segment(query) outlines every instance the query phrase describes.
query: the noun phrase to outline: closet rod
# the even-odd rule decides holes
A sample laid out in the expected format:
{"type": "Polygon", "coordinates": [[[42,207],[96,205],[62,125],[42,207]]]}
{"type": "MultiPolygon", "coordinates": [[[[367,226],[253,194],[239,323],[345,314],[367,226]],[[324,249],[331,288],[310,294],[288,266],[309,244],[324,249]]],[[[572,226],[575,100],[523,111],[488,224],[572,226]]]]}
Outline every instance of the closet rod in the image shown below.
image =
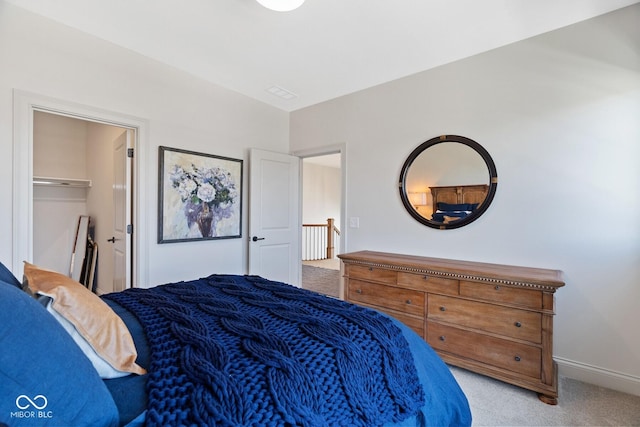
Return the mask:
{"type": "Polygon", "coordinates": [[[89,188],[92,184],[91,180],[83,179],[57,178],[49,177],[45,177],[33,176],[33,185],[50,186],[73,187],[85,188],[89,188]]]}

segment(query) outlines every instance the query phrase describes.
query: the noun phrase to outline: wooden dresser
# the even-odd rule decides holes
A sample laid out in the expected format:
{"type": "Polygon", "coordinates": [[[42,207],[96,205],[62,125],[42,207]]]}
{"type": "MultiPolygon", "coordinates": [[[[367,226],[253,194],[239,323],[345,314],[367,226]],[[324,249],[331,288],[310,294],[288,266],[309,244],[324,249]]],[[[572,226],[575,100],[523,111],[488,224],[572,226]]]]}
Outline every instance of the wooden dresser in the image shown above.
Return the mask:
{"type": "Polygon", "coordinates": [[[543,402],[557,405],[558,389],[556,363],[552,359],[554,300],[555,289],[564,286],[561,271],[375,252],[363,251],[338,255],[344,263],[344,300],[380,310],[398,319],[413,329],[431,345],[445,362],[519,386],[535,391],[543,402]]]}

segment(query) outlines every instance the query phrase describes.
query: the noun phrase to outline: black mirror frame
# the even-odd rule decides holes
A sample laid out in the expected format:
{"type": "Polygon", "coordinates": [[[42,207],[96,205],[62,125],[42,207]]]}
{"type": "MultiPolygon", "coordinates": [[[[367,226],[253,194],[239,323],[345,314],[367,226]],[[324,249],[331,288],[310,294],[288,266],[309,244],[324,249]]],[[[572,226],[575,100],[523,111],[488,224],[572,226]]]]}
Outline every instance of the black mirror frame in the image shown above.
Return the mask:
{"type": "Polygon", "coordinates": [[[453,229],[462,227],[476,220],[487,210],[493,199],[496,193],[498,180],[496,167],[490,155],[480,144],[473,140],[462,136],[454,135],[442,135],[424,142],[415,149],[408,157],[402,167],[399,182],[399,190],[401,199],[404,206],[411,216],[419,222],[429,227],[439,229],[453,229]],[[430,220],[419,214],[410,202],[406,189],[406,178],[410,167],[416,158],[424,151],[430,147],[445,142],[457,142],[468,146],[478,153],[484,161],[487,167],[490,176],[488,193],[483,203],[473,213],[462,219],[445,224],[430,220]]]}

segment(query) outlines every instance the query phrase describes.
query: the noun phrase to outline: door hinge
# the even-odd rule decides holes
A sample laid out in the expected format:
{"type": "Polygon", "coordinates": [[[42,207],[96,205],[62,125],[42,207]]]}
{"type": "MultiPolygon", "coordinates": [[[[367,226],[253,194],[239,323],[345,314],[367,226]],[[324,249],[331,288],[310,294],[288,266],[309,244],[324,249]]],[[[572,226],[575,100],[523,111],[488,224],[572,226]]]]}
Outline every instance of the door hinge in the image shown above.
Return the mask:
{"type": "Polygon", "coordinates": [[[134,225],[131,224],[127,225],[126,230],[127,234],[132,234],[133,232],[133,226],[134,225]]]}
{"type": "Polygon", "coordinates": [[[127,151],[127,157],[132,158],[134,157],[134,149],[132,148],[128,148],[127,151]]]}

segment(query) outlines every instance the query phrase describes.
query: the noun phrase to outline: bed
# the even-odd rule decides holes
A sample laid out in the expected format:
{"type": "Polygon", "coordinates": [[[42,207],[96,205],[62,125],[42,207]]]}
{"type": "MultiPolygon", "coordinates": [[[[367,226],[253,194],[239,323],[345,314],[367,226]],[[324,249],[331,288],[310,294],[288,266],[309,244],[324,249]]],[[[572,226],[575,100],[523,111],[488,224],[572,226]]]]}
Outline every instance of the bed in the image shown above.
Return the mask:
{"type": "Polygon", "coordinates": [[[445,364],[423,340],[403,324],[379,312],[257,276],[215,275],[177,283],[169,283],[147,289],[131,289],[98,297],[68,277],[25,263],[24,281],[19,281],[0,263],[0,426],[128,426],[229,425],[392,426],[471,425],[471,414],[466,397],[445,364]]]}
{"type": "Polygon", "coordinates": [[[432,195],[432,204],[434,211],[431,219],[436,222],[447,223],[464,218],[476,211],[485,200],[488,192],[489,186],[485,184],[477,185],[436,186],[429,187],[432,195]]]}

